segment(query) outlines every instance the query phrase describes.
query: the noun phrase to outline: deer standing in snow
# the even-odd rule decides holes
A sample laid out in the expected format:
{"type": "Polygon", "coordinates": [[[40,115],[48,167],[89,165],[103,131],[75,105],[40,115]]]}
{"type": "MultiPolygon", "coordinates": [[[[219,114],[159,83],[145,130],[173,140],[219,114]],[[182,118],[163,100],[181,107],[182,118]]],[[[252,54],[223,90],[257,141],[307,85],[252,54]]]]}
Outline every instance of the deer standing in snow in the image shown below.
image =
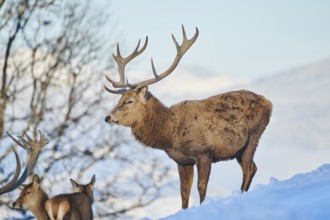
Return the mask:
{"type": "Polygon", "coordinates": [[[123,58],[120,53],[119,47],[117,43],[117,54],[113,56],[118,65],[120,80],[116,82],[106,75],[107,80],[116,88],[122,89],[116,90],[105,87],[108,92],[122,95],[114,109],[106,116],[105,121],[112,125],[120,125],[130,127],[135,138],[144,145],[163,150],[177,163],[180,180],[180,186],[182,202],[182,208],[187,208],[194,173],[193,166],[197,165],[198,180],[197,184],[201,203],[204,201],[212,163],[224,160],[236,159],[243,171],[243,181],[241,187],[241,191],[247,191],[257,170],[253,158],[258,142],[270,119],[272,108],[271,102],[261,96],[247,90],[234,91],[209,97],[203,100],[184,101],[168,108],[162,104],[159,100],[148,91],[148,85],[158,82],[173,72],[186,51],[190,48],[197,38],[199,33],[197,28],[194,36],[189,41],[182,25],[183,41],[180,46],[172,34],[173,40],[176,46],[177,53],[171,66],[161,74],[157,74],[152,59],[151,62],[154,78],[132,84],[125,81],[125,65],[145,50],[148,42],[147,37],[143,47],[139,50],[140,40],[134,51],[128,56],[123,58]]]}

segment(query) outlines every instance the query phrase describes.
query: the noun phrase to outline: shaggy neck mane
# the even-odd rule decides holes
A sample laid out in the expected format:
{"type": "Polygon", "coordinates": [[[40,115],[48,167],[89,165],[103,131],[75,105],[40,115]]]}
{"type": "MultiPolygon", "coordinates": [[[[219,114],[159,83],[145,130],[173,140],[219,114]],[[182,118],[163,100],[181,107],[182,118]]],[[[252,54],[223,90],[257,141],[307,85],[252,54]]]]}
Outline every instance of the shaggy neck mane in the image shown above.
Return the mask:
{"type": "Polygon", "coordinates": [[[132,126],[132,132],[136,139],[145,145],[153,148],[166,149],[171,148],[170,134],[171,136],[171,128],[170,130],[172,120],[171,117],[171,110],[162,104],[157,98],[150,94],[149,98],[146,105],[146,114],[143,121],[132,126]]]}

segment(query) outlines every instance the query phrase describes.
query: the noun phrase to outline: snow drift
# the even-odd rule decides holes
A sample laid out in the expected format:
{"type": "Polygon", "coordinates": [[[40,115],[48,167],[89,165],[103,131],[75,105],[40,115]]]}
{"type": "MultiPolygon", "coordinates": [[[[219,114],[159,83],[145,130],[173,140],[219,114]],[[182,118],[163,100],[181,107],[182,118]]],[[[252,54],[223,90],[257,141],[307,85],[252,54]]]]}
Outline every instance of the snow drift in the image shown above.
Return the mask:
{"type": "Polygon", "coordinates": [[[330,164],[326,164],[311,172],[303,174],[298,174],[287,180],[281,181],[271,178],[269,184],[265,185],[257,185],[249,193],[235,193],[229,197],[212,201],[208,201],[201,205],[200,207],[196,206],[189,209],[180,211],[174,215],[161,219],[164,220],[197,220],[204,219],[213,220],[227,219],[225,220],[236,219],[247,219],[262,220],[266,219],[270,220],[303,219],[307,220],[330,219],[330,164]]]}

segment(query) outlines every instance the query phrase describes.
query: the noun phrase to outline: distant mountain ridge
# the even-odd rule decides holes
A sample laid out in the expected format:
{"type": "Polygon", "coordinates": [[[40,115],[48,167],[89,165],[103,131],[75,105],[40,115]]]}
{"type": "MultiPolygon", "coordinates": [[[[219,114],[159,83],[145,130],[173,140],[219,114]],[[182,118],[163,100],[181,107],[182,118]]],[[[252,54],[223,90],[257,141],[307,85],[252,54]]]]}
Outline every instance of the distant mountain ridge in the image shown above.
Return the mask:
{"type": "Polygon", "coordinates": [[[330,124],[327,122],[330,122],[330,59],[317,63],[304,66],[262,79],[256,81],[251,84],[246,86],[246,88],[259,93],[271,100],[273,104],[273,115],[270,123],[270,127],[272,135],[267,137],[272,144],[279,146],[285,144],[293,145],[302,147],[323,149],[330,148],[330,124]]]}

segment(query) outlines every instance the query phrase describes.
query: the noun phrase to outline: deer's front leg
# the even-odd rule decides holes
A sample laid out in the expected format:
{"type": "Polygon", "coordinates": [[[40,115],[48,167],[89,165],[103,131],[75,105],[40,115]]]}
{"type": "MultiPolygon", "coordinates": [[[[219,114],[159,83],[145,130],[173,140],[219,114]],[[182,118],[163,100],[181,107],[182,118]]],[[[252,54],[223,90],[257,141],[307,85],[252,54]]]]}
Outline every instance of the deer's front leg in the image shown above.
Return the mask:
{"type": "Polygon", "coordinates": [[[194,165],[188,166],[184,166],[178,165],[178,169],[180,178],[180,186],[182,202],[182,208],[184,209],[188,208],[190,192],[193,180],[194,173],[193,166],[194,165]]]}
{"type": "Polygon", "coordinates": [[[197,161],[196,166],[197,164],[198,180],[197,185],[199,193],[200,199],[200,203],[202,203],[204,201],[206,193],[207,187],[208,182],[211,169],[211,164],[212,162],[208,156],[204,156],[204,155],[198,158],[197,157],[197,161]]]}

